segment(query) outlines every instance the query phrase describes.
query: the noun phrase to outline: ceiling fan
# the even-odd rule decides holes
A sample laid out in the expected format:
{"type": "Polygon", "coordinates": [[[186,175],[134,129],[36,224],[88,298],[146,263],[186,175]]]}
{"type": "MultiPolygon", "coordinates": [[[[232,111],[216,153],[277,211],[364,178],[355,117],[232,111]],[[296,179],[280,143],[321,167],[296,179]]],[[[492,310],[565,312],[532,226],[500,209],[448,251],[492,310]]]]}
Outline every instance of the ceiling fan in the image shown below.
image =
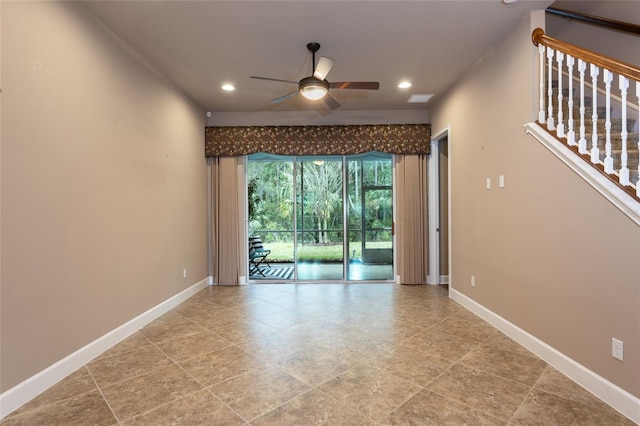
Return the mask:
{"type": "Polygon", "coordinates": [[[379,82],[330,82],[326,80],[326,76],[329,72],[335,62],[334,60],[326,57],[320,57],[316,65],[315,54],[320,49],[320,44],[315,42],[307,43],[307,48],[312,54],[312,75],[304,78],[297,82],[295,81],[255,76],[249,78],[297,84],[298,88],[297,90],[272,100],[269,102],[275,104],[283,101],[299,94],[309,99],[315,100],[322,99],[327,106],[333,110],[339,108],[341,105],[334,97],[329,94],[329,89],[353,89],[378,90],[380,85],[379,82]]]}

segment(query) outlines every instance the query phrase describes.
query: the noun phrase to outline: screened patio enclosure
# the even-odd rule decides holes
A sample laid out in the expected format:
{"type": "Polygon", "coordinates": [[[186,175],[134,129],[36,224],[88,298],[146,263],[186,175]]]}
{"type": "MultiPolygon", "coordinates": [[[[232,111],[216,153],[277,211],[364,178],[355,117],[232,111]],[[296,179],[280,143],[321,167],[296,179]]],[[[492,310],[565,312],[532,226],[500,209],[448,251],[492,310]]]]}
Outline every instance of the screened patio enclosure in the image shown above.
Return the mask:
{"type": "Polygon", "coordinates": [[[265,249],[270,251],[264,263],[248,278],[257,282],[276,281],[394,281],[393,228],[393,166],[391,154],[370,152],[365,154],[320,156],[283,156],[260,153],[247,156],[247,204],[248,208],[247,235],[260,237],[265,249]]]}

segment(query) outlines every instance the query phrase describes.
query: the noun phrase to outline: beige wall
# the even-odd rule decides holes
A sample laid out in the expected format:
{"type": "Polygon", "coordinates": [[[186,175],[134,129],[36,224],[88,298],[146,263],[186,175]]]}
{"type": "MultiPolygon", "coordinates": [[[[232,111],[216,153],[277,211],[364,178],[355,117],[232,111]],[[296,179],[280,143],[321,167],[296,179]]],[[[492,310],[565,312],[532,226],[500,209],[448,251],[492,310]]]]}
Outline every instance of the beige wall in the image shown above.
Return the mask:
{"type": "Polygon", "coordinates": [[[451,220],[452,238],[452,287],[635,396],[640,397],[640,262],[640,228],[624,215],[534,139],[525,134],[522,125],[534,118],[532,72],[531,24],[527,21],[522,23],[429,110],[433,128],[437,130],[451,124],[449,146],[452,174],[451,220]],[[624,340],[624,363],[611,357],[611,337],[624,340]],[[505,175],[505,189],[498,189],[498,175],[505,175]],[[486,178],[492,179],[492,190],[485,189],[486,178]],[[476,287],[470,287],[470,275],[476,275],[476,287]]]}
{"type": "Polygon", "coordinates": [[[263,126],[286,125],[347,125],[370,124],[404,124],[408,123],[423,124],[430,123],[428,111],[423,109],[393,110],[346,110],[338,109],[329,113],[325,110],[321,111],[268,111],[246,112],[216,112],[208,119],[207,126],[263,126]]]}
{"type": "Polygon", "coordinates": [[[1,2],[2,11],[1,248],[1,388],[3,392],[207,276],[207,171],[203,151],[205,116],[200,109],[139,60],[75,2],[1,2]],[[187,279],[182,278],[183,268],[189,269],[187,279]]]}

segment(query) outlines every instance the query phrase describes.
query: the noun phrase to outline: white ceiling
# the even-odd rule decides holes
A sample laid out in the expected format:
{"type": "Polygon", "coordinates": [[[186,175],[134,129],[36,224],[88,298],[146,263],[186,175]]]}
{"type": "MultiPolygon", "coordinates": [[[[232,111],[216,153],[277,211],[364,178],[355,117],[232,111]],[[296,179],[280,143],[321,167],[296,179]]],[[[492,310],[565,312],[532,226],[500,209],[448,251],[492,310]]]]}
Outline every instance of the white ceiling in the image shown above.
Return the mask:
{"type": "Polygon", "coordinates": [[[275,105],[268,101],[297,89],[294,84],[249,79],[253,75],[296,81],[311,74],[311,56],[305,47],[308,42],[320,42],[321,48],[316,56],[327,56],[337,61],[326,78],[330,81],[380,81],[380,91],[331,90],[332,95],[342,104],[341,110],[372,110],[427,109],[429,104],[410,104],[406,102],[411,94],[442,94],[493,45],[506,35],[513,26],[530,11],[544,9],[553,2],[548,0],[524,0],[511,4],[498,0],[400,1],[345,1],[339,0],[303,1],[84,1],[86,7],[120,37],[204,109],[216,112],[328,110],[324,103],[309,101],[299,96],[275,105]],[[397,84],[402,80],[409,80],[414,84],[410,89],[398,89],[397,84]],[[221,85],[230,82],[237,88],[234,92],[223,92],[221,85]]]}

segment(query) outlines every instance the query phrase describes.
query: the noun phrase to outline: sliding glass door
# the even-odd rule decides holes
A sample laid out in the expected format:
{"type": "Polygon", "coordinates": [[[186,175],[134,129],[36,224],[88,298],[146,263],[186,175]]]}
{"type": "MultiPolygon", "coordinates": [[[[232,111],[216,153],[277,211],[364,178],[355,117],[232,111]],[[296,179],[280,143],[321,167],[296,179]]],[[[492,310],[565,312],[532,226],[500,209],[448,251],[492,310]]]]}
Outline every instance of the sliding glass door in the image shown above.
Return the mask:
{"type": "Polygon", "coordinates": [[[391,156],[374,153],[369,153],[364,155],[350,156],[348,162],[348,210],[348,248],[349,258],[347,274],[347,280],[393,280],[393,183],[391,156]]]}
{"type": "Polygon", "coordinates": [[[248,234],[250,242],[258,238],[262,245],[262,253],[255,253],[250,243],[248,254],[248,270],[250,279],[275,280],[294,280],[295,212],[294,197],[295,193],[294,178],[294,163],[292,157],[280,157],[257,154],[249,158],[247,170],[247,178],[248,234]]]}
{"type": "Polygon", "coordinates": [[[251,253],[248,259],[251,281],[289,281],[294,280],[306,282],[385,281],[393,279],[393,237],[392,233],[393,213],[392,163],[390,155],[371,153],[354,156],[288,157],[257,154],[249,156],[247,170],[249,216],[248,229],[250,237],[258,238],[263,244],[262,250],[269,251],[260,264],[251,264],[251,253]]]}
{"type": "Polygon", "coordinates": [[[344,232],[343,209],[343,164],[342,157],[298,157],[296,164],[296,181],[297,185],[296,198],[297,224],[296,264],[297,276],[299,280],[307,281],[316,280],[343,280],[344,251],[343,236],[344,232]]]}

